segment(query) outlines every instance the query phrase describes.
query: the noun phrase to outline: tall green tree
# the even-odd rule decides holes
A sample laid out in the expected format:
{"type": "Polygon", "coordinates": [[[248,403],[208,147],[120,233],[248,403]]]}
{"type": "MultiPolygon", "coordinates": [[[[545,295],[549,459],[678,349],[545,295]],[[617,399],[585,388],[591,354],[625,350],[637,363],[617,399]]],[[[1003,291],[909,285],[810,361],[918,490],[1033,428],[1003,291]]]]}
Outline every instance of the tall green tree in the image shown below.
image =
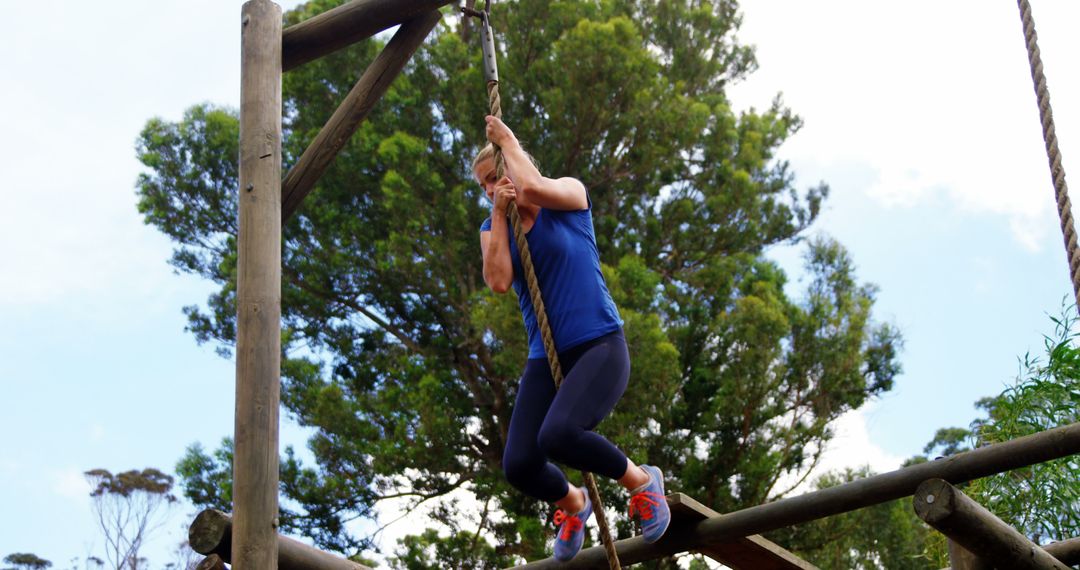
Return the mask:
{"type": "MultiPolygon", "coordinates": [[[[857,281],[853,262],[841,245],[824,237],[806,242],[806,289],[790,298],[786,274],[764,255],[771,246],[799,242],[828,192],[824,184],[800,190],[776,150],[802,123],[778,98],[759,110],[733,112],[724,90],[756,68],[753,49],[738,42],[739,15],[734,0],[521,0],[495,4],[505,118],[550,176],[578,176],[589,189],[604,274],[622,314],[633,361],[630,388],[601,431],[637,460],[663,465],[671,484],[724,512],[783,494],[775,482],[813,466],[837,416],[890,388],[897,371],[898,332],[871,319],[875,289],[857,281]]],[[[550,508],[509,489],[499,468],[519,372],[527,353],[520,318],[512,296],[490,294],[482,282],[478,229],[489,209],[467,166],[481,145],[487,104],[478,46],[464,43],[464,29],[449,16],[407,67],[284,229],[282,405],[293,418],[314,430],[311,466],[286,456],[282,469],[283,530],[310,535],[319,546],[354,555],[370,547],[368,537],[350,531],[349,521],[372,517],[379,500],[407,497],[415,506],[464,489],[489,508],[473,519],[455,517],[452,507],[435,510],[447,533],[418,535],[402,545],[402,567],[437,566],[433,550],[478,567],[499,564],[506,556],[543,557],[549,532],[542,527],[550,508]]],[[[139,211],[177,244],[171,262],[178,270],[202,276],[220,286],[204,305],[188,307],[189,328],[200,342],[212,341],[226,355],[235,341],[237,120],[233,110],[199,104],[177,122],[150,119],[138,140],[138,157],[148,169],[138,180],[139,211]]],[[[285,165],[292,165],[384,42],[374,38],[290,72],[284,77],[285,165]]],[[[228,502],[226,449],[208,453],[194,446],[184,458],[186,492],[198,504],[228,502]]],[[[340,2],[315,0],[286,14],[286,25],[300,22],[340,2]]],[[[626,499],[609,484],[603,491],[612,505],[626,499]]],[[[620,535],[632,532],[627,521],[619,521],[620,535]]]]}

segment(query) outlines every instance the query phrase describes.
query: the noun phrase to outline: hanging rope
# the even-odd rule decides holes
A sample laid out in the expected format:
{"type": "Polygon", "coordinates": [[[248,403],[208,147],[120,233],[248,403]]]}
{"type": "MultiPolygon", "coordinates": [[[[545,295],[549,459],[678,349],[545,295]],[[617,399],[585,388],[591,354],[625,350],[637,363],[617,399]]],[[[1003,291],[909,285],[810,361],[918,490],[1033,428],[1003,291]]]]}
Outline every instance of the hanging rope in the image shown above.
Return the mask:
{"type": "Polygon", "coordinates": [[[1019,7],[1032,77],[1037,98],[1044,140],[1055,191],[1055,197],[1068,260],[1077,309],[1080,310],[1080,253],[1077,246],[1077,237],[1072,214],[1070,201],[1053,119],[1049,96],[1037,41],[1037,37],[1028,0],[1018,0],[1019,7]]]}
{"type": "MultiPolygon", "coordinates": [[[[528,289],[556,389],[562,386],[563,376],[554,341],[532,260],[529,247],[516,203],[510,201],[508,211],[528,289]]],[[[499,93],[499,82],[496,68],[494,47],[489,20],[490,0],[484,12],[462,9],[467,14],[482,18],[481,34],[484,47],[484,61],[489,101],[490,114],[502,120],[501,99],[499,93]]],[[[601,538],[611,570],[621,570],[620,564],[595,479],[590,472],[582,472],[593,506],[601,538]]],[[[493,143],[497,180],[504,176],[505,164],[501,148],[493,143]]]]}

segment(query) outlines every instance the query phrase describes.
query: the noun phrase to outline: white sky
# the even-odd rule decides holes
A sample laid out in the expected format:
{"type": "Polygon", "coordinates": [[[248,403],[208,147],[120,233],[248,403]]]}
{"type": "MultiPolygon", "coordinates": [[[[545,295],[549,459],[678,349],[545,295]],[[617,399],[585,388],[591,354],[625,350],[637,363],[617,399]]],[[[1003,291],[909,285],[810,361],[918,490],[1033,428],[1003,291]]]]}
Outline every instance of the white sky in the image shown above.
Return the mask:
{"type": "MultiPolygon", "coordinates": [[[[1049,176],[1017,8],[1014,3],[969,1],[888,3],[833,0],[825,2],[771,1],[746,3],[745,34],[757,44],[761,69],[737,96],[750,103],[782,90],[786,102],[807,119],[806,129],[785,148],[786,156],[825,163],[851,161],[871,166],[879,175],[867,192],[884,205],[914,206],[927,202],[928,194],[941,193],[964,210],[1006,214],[1019,241],[1034,250],[1046,246],[1049,230],[1042,222],[1054,203],[1046,195],[1049,176]]],[[[1073,103],[1079,95],[1076,77],[1070,77],[1070,55],[1077,53],[1078,42],[1067,26],[1074,22],[1074,2],[1036,2],[1033,9],[1064,155],[1069,158],[1069,140],[1080,114],[1073,103]]]]}
{"type": "MultiPolygon", "coordinates": [[[[70,558],[102,553],[80,473],[89,469],[173,468],[185,446],[197,440],[210,449],[232,430],[232,366],[185,334],[181,306],[202,302],[211,288],[195,278],[174,275],[165,263],[172,247],[135,212],[135,137],[150,116],[176,120],[188,106],[205,101],[236,105],[239,91],[239,0],[120,1],[101,4],[46,0],[4,4],[10,26],[0,39],[4,51],[0,159],[3,173],[0,237],[7,253],[0,277],[0,382],[6,393],[0,425],[0,508],[23,523],[0,534],[0,555],[31,551],[66,569],[70,558]]],[[[824,179],[834,190],[815,232],[833,235],[850,249],[862,279],[881,286],[876,314],[904,331],[903,373],[891,394],[842,420],[827,465],[837,467],[868,461],[881,471],[920,450],[937,428],[970,422],[975,399],[998,392],[1016,374],[1016,356],[1037,349],[1069,287],[1016,3],[969,0],[901,2],[762,0],[744,3],[743,40],[756,45],[761,69],[731,93],[737,108],[765,107],[777,91],[805,120],[805,128],[781,149],[804,188],[824,179]]],[[[1032,1],[1066,169],[1076,172],[1080,132],[1080,84],[1070,58],[1080,52],[1080,37],[1069,28],[1080,19],[1080,5],[1070,0],[1032,1]]],[[[149,551],[156,569],[188,520],[186,511],[177,515],[171,535],[149,551]]],[[[799,248],[779,248],[773,253],[786,268],[797,269],[799,248]]],[[[286,423],[282,441],[303,446],[301,431],[286,423]]]]}

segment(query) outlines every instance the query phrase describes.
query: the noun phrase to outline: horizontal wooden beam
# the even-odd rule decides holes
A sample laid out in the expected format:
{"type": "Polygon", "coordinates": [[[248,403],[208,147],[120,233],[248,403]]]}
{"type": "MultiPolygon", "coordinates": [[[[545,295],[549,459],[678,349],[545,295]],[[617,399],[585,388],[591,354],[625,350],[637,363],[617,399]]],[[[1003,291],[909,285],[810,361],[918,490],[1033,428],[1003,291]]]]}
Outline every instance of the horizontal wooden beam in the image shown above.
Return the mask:
{"type": "Polygon", "coordinates": [[[454,0],[354,0],[287,28],[282,33],[282,69],[286,71],[375,35],[379,32],[451,3],[454,0]]]}
{"type": "Polygon", "coordinates": [[[1066,566],[988,510],[943,479],[929,479],[918,486],[913,498],[913,504],[916,514],[925,522],[971,553],[976,553],[979,559],[992,562],[994,566],[1018,570],[1068,570],[1066,566]]]}
{"type": "Polygon", "coordinates": [[[282,189],[282,221],[288,220],[350,138],[404,67],[442,16],[439,11],[430,11],[403,24],[383,50],[370,65],[297,162],[285,176],[282,189]]]}
{"type": "MultiPolygon", "coordinates": [[[[227,514],[214,509],[206,509],[198,514],[189,528],[189,544],[194,551],[210,558],[216,555],[225,563],[229,563],[232,549],[232,518],[227,514]]],[[[367,567],[336,555],[324,552],[301,542],[278,534],[277,538],[279,570],[372,570],[367,567]]]]}
{"type": "MultiPolygon", "coordinates": [[[[910,496],[923,481],[933,478],[940,478],[953,483],[963,482],[1080,453],[1080,422],[1009,441],[986,446],[937,460],[858,480],[841,485],[709,518],[677,534],[666,535],[656,543],[647,544],[639,537],[617,541],[616,546],[620,560],[627,565],[692,550],[701,550],[736,538],[770,531],[910,496]]],[[[548,558],[518,568],[550,568],[571,569],[602,568],[607,563],[603,547],[592,547],[583,550],[568,563],[560,563],[548,558]]]]}

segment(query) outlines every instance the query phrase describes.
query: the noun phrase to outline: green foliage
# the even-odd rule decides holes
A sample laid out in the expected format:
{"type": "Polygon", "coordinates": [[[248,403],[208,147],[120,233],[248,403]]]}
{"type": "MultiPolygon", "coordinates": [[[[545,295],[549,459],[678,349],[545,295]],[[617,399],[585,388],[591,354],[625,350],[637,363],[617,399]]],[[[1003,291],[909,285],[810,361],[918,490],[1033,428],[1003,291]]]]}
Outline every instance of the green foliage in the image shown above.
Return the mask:
{"type": "Polygon", "coordinates": [[[232,478],[231,473],[233,457],[233,442],[231,438],[224,438],[220,448],[211,455],[207,455],[200,443],[191,444],[177,464],[176,472],[181,482],[183,494],[195,504],[205,508],[212,508],[227,512],[232,512],[232,478]]]}
{"type": "MultiPolygon", "coordinates": [[[[774,152],[801,124],[778,98],[761,111],[733,112],[723,89],[755,69],[753,50],[737,42],[737,4],[731,0],[654,2],[650,0],[521,0],[498,4],[493,15],[500,50],[501,94],[509,123],[550,176],[578,176],[589,189],[604,272],[622,314],[633,360],[630,388],[600,429],[634,459],[663,465],[672,485],[724,512],[776,496],[775,481],[812,466],[835,418],[892,387],[900,336],[893,328],[873,323],[874,288],[857,282],[854,265],[841,245],[825,238],[806,243],[807,290],[796,300],[785,294],[786,275],[762,254],[772,245],[799,242],[828,192],[824,185],[799,191],[786,164],[774,152]]],[[[487,103],[477,46],[464,43],[461,30],[445,24],[424,44],[284,229],[282,406],[300,423],[313,429],[311,467],[287,454],[282,467],[283,530],[311,536],[319,547],[355,554],[370,546],[348,528],[349,521],[373,517],[378,500],[404,497],[412,508],[463,488],[499,514],[461,526],[445,504],[432,517],[445,533],[417,535],[403,544],[396,563],[403,567],[440,566],[439,560],[487,561],[546,555],[548,507],[509,489],[501,474],[502,449],[526,346],[515,299],[490,293],[482,282],[478,227],[490,210],[467,167],[482,142],[487,103]]],[[[237,123],[235,111],[200,104],[177,123],[149,120],[137,146],[147,171],[138,181],[139,207],[146,220],[177,241],[173,265],[219,286],[204,307],[185,308],[193,335],[227,352],[235,340],[237,123]]],[[[294,162],[384,43],[375,38],[300,67],[284,76],[285,167],[294,162]]],[[[228,446],[209,454],[194,446],[178,467],[188,496],[199,505],[228,504],[228,446]]],[[[287,25],[330,9],[338,0],[314,0],[286,15],[287,25]]],[[[607,481],[601,491],[613,506],[626,497],[607,481]]],[[[620,519],[619,534],[630,535],[630,525],[620,519]]]]}
{"type": "Polygon", "coordinates": [[[942,428],[938,430],[932,440],[925,445],[923,453],[929,456],[937,450],[937,456],[946,456],[967,450],[966,443],[970,433],[967,429],[955,428],[942,428]]]}
{"type": "MultiPolygon", "coordinates": [[[[893,501],[787,528],[768,534],[769,538],[782,544],[802,558],[821,568],[837,569],[928,570],[940,568],[925,555],[926,542],[931,532],[914,513],[909,498],[893,501]]],[[[815,490],[825,489],[874,475],[867,467],[859,470],[848,469],[842,472],[830,472],[816,479],[814,485],[815,490]]]]}
{"type": "Polygon", "coordinates": [[[227,345],[236,341],[233,327],[219,327],[214,324],[235,316],[235,256],[238,212],[233,192],[238,178],[239,126],[234,111],[199,105],[188,110],[181,122],[173,124],[157,119],[150,120],[144,128],[137,143],[138,158],[154,174],[140,173],[137,184],[139,191],[138,211],[143,214],[145,223],[155,226],[177,243],[170,262],[179,271],[196,274],[226,285],[207,301],[212,315],[207,315],[193,306],[185,308],[191,330],[199,341],[215,340],[220,341],[219,352],[228,355],[227,345]]]}
{"type": "Polygon", "coordinates": [[[12,553],[4,558],[3,561],[8,564],[13,564],[14,566],[3,570],[41,570],[52,567],[52,562],[41,558],[31,553],[12,553]]]}
{"type": "MultiPolygon", "coordinates": [[[[989,416],[973,425],[973,445],[978,446],[1006,441],[1078,421],[1080,406],[1080,350],[1076,343],[1076,316],[1073,307],[1063,309],[1061,317],[1053,319],[1055,330],[1053,335],[1045,337],[1045,359],[1025,354],[1017,383],[995,398],[982,404],[989,416]]],[[[975,481],[965,491],[1004,520],[1038,542],[1063,540],[1080,535],[1080,457],[1071,456],[975,481]]]]}
{"type": "Polygon", "coordinates": [[[468,568],[480,570],[494,570],[511,566],[515,563],[512,557],[498,554],[495,548],[477,533],[471,532],[454,531],[448,537],[442,536],[433,529],[428,529],[421,534],[409,536],[401,540],[397,555],[390,560],[390,567],[402,570],[422,570],[448,568],[468,568]]]}

